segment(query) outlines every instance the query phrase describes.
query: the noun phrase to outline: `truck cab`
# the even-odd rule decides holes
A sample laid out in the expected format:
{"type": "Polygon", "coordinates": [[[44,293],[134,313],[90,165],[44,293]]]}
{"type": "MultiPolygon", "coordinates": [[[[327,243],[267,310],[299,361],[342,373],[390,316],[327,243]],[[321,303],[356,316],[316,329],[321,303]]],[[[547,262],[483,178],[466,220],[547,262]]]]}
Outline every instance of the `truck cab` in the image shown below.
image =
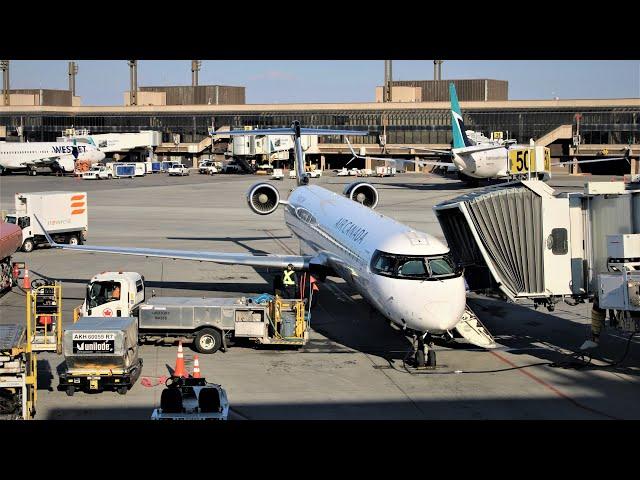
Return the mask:
{"type": "Polygon", "coordinates": [[[144,277],[136,272],[124,272],[103,272],[94,276],[87,286],[85,300],[81,308],[81,316],[104,317],[123,317],[136,316],[138,307],[145,301],[144,277]]]}
{"type": "Polygon", "coordinates": [[[87,239],[88,223],[87,192],[71,192],[53,191],[50,192],[15,193],[15,212],[6,216],[6,222],[16,225],[21,229],[23,238],[22,251],[29,253],[39,244],[48,244],[44,232],[36,220],[36,216],[53,239],[57,242],[75,245],[83,243],[87,239]]]}
{"type": "Polygon", "coordinates": [[[112,169],[108,169],[105,165],[99,164],[92,167],[87,171],[82,174],[82,179],[111,179],[113,176],[112,169]]]}

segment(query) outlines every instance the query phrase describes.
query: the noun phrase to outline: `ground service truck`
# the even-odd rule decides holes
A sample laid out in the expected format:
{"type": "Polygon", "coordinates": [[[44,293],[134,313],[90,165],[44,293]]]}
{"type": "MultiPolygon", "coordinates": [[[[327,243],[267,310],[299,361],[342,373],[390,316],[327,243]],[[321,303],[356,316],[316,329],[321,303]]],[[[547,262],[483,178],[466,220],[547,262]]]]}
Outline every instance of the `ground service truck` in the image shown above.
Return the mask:
{"type": "Polygon", "coordinates": [[[134,317],[138,319],[139,341],[159,341],[175,339],[193,339],[193,347],[200,353],[215,353],[221,346],[224,350],[228,338],[246,338],[261,344],[300,346],[305,345],[308,339],[309,321],[305,314],[305,302],[298,299],[283,299],[266,295],[255,298],[175,297],[154,297],[145,302],[144,278],[137,272],[104,272],[93,277],[87,285],[86,299],[75,316],[82,317],[134,317]]]}
{"type": "Polygon", "coordinates": [[[7,215],[6,222],[17,225],[22,231],[22,250],[29,253],[39,244],[48,244],[43,232],[34,216],[36,215],[49,234],[59,243],[66,243],[74,245],[81,244],[87,239],[88,221],[87,192],[78,192],[51,191],[53,192],[15,193],[15,213],[7,215]]]}

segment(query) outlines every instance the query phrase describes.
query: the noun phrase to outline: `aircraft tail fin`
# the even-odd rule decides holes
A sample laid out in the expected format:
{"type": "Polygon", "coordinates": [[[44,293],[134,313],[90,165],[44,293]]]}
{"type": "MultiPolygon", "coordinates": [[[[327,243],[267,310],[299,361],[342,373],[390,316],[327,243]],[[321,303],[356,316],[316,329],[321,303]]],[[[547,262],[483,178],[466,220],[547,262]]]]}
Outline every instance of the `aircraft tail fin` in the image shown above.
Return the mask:
{"type": "Polygon", "coordinates": [[[454,83],[452,81],[449,85],[450,98],[451,104],[451,122],[452,126],[453,148],[462,148],[473,145],[473,144],[466,135],[465,128],[461,112],[454,83]]]}

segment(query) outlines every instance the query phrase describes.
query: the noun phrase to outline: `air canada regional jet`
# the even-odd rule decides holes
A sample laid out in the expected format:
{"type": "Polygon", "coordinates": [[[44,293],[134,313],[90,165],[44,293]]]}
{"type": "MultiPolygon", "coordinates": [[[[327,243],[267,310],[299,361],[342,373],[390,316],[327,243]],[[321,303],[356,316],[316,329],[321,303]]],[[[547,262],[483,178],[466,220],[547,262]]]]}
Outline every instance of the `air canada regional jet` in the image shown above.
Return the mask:
{"type": "MultiPolygon", "coordinates": [[[[282,205],[286,225],[300,242],[300,255],[250,254],[81,245],[75,246],[55,243],[47,236],[52,247],[80,251],[167,258],[253,266],[283,268],[292,263],[295,269],[309,271],[321,280],[328,276],[340,276],[392,323],[414,337],[416,364],[435,366],[435,351],[431,348],[435,336],[451,336],[451,331],[463,323],[468,323],[465,284],[461,269],[454,264],[447,246],[433,236],[413,229],[375,211],[379,193],[370,183],[356,182],[346,186],[342,196],[319,186],[310,184],[303,165],[302,135],[368,135],[367,131],[305,129],[296,120],[290,128],[223,132],[232,135],[290,135],[294,137],[297,186],[286,200],[280,198],[278,189],[268,183],[256,183],[248,191],[246,197],[249,208],[258,215],[270,215],[282,205]]],[[[493,341],[488,333],[482,338],[465,335],[460,327],[456,329],[470,341],[480,346],[493,346],[493,341]]]]}

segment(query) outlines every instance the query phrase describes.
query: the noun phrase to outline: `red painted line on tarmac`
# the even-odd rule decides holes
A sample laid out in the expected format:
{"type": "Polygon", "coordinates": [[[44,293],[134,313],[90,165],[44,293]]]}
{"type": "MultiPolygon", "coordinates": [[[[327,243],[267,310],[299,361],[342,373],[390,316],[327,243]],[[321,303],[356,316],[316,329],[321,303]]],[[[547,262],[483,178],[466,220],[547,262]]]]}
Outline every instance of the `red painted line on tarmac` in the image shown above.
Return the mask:
{"type": "Polygon", "coordinates": [[[620,419],[581,404],[575,400],[533,374],[519,367],[507,359],[496,352],[490,350],[490,353],[500,359],[500,360],[514,368],[519,368],[518,372],[525,375],[552,392],[558,396],[570,402],[577,407],[585,410],[608,418],[614,420],[620,420],[620,419]]]}

